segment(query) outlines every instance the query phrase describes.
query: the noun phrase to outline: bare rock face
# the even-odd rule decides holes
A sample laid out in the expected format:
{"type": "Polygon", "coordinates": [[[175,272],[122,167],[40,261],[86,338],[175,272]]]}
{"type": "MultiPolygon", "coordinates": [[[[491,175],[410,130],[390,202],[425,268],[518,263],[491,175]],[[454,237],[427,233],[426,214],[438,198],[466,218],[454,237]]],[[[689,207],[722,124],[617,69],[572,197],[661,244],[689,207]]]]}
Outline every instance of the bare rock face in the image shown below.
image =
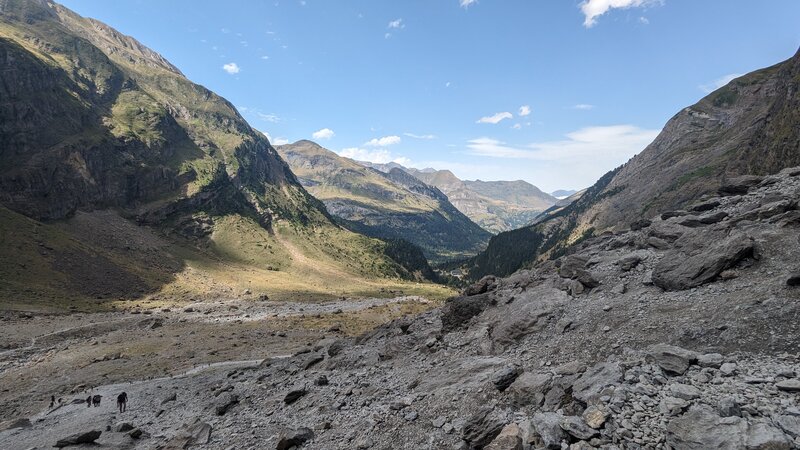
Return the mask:
{"type": "Polygon", "coordinates": [[[755,244],[753,240],[745,234],[737,232],[718,241],[707,233],[691,231],[685,234],[676,244],[676,248],[667,252],[653,271],[653,283],[657,286],[669,291],[682,290],[693,288],[713,280],[724,270],[732,267],[745,258],[754,256],[755,244]]]}

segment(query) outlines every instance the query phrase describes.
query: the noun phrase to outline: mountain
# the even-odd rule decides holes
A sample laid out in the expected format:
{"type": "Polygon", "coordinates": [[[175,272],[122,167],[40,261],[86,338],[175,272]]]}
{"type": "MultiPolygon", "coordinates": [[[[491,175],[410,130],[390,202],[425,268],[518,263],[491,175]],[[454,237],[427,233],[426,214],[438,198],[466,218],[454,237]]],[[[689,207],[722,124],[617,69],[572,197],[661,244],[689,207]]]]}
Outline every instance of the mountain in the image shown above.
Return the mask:
{"type": "Polygon", "coordinates": [[[3,231],[17,236],[13,246],[2,246],[3,298],[49,298],[54,291],[61,297],[137,297],[160,292],[176,283],[193,291],[196,283],[183,277],[190,268],[193,274],[205,274],[227,289],[257,285],[249,274],[236,279],[233,268],[256,271],[260,285],[282,292],[313,292],[337,297],[330,289],[345,287],[372,289],[374,285],[359,280],[378,277],[415,278],[414,270],[387,256],[393,246],[346,231],[334,223],[322,204],[306,192],[263,134],[253,130],[228,101],[189,80],[162,56],[99,21],[78,16],[63,6],[44,0],[3,0],[0,6],[0,200],[3,231]],[[104,291],[104,273],[119,280],[118,286],[104,291]],[[230,276],[207,272],[228,263],[230,276]]]}
{"type": "Polygon", "coordinates": [[[444,260],[472,256],[484,248],[490,234],[474,223],[451,204],[446,196],[437,189],[427,185],[398,167],[389,167],[387,173],[372,169],[350,159],[342,157],[310,141],[303,141],[277,147],[278,151],[287,162],[300,181],[311,194],[323,202],[328,210],[347,228],[370,236],[387,239],[403,239],[419,246],[431,260],[439,262],[444,260]]]}
{"type": "Polygon", "coordinates": [[[704,197],[714,196],[721,187],[737,176],[771,174],[800,163],[800,51],[789,60],[738,78],[675,115],[666,125],[655,141],[624,165],[606,174],[576,201],[524,228],[495,236],[485,251],[470,263],[470,276],[475,279],[487,274],[506,275],[538,259],[560,255],[566,247],[587,237],[609,231],[616,232],[628,228],[632,222],[655,217],[664,212],[685,208],[704,197]]]}
{"type": "Polygon", "coordinates": [[[560,200],[569,197],[579,191],[575,190],[557,190],[552,192],[551,191],[550,195],[560,200]]]}
{"type": "Polygon", "coordinates": [[[461,180],[448,170],[427,170],[407,169],[410,173],[424,182],[440,189],[457,208],[482,227],[494,233],[511,230],[530,224],[540,213],[556,203],[557,199],[525,181],[477,181],[461,180]]]}

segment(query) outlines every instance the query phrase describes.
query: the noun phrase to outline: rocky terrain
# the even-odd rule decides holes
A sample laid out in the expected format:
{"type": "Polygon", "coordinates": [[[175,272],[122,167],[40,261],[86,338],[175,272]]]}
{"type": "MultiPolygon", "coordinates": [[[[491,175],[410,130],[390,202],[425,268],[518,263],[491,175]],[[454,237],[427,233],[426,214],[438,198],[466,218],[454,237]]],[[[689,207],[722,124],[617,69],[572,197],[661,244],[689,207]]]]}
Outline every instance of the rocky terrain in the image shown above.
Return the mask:
{"type": "MultiPolygon", "coordinates": [[[[702,198],[686,209],[631,223],[630,229],[586,239],[567,255],[501,279],[487,277],[441,307],[412,318],[401,318],[356,338],[324,337],[289,356],[208,369],[130,384],[97,387],[92,391],[108,398],[124,388],[132,398],[128,412],[116,413],[112,404],[90,409],[79,403],[11,419],[0,436],[2,448],[46,448],[75,433],[99,432],[97,448],[277,448],[339,448],[636,449],[800,449],[800,314],[799,233],[800,167],[771,176],[730,179],[717,196],[702,198]]],[[[79,402],[85,395],[66,396],[79,402]]]]}
{"type": "Polygon", "coordinates": [[[666,125],[654,142],[622,166],[610,171],[570,204],[537,218],[534,224],[495,236],[485,251],[468,264],[469,275],[474,281],[487,274],[508,275],[534,261],[563,253],[565,248],[589,236],[598,235],[608,230],[617,230],[640,218],[653,218],[666,211],[683,208],[701,196],[713,194],[729,178],[748,174],[767,175],[800,163],[800,138],[798,134],[800,119],[800,51],[791,58],[773,66],[740,77],[676,114],[666,125]]]}
{"type": "Polygon", "coordinates": [[[328,211],[343,225],[352,230],[366,235],[384,239],[402,239],[420,247],[432,262],[441,262],[445,260],[472,256],[484,248],[490,237],[489,233],[473,222],[455,207],[441,191],[426,184],[396,166],[384,172],[368,167],[330,151],[311,141],[300,141],[295,143],[280,146],[276,149],[287,162],[305,188],[313,195],[324,203],[328,211]]]}

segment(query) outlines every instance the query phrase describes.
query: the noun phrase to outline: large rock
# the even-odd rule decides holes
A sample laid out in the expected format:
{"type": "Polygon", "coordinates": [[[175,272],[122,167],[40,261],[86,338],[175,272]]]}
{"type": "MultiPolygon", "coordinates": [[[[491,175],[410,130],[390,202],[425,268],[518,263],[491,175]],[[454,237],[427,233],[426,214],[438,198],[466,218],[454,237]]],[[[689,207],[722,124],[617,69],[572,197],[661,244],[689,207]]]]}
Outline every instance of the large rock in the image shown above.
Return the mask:
{"type": "Polygon", "coordinates": [[[492,407],[481,407],[481,408],[467,420],[463,428],[462,437],[468,444],[470,449],[478,450],[483,448],[493,440],[501,431],[506,424],[505,419],[500,412],[494,410],[492,407]]]}
{"type": "Polygon", "coordinates": [[[780,390],[788,392],[800,392],[800,379],[794,378],[793,379],[789,379],[781,381],[776,383],[776,387],[780,390]]]}
{"type": "Polygon", "coordinates": [[[735,233],[720,239],[718,233],[703,233],[696,230],[683,236],[676,244],[676,248],[666,252],[661,260],[653,270],[652,280],[655,285],[669,291],[689,289],[712,281],[724,270],[732,267],[745,258],[754,256],[755,246],[753,239],[742,233],[735,233]]]}
{"type": "Polygon", "coordinates": [[[517,378],[522,372],[522,370],[518,367],[512,366],[508,366],[503,368],[497,372],[492,376],[492,382],[497,389],[501,392],[505,391],[517,378]]]}
{"type": "Polygon", "coordinates": [[[226,393],[221,396],[215,403],[215,411],[217,415],[221,416],[227,413],[227,411],[235,405],[239,403],[239,399],[238,395],[231,393],[226,393]]]}
{"type": "Polygon", "coordinates": [[[623,375],[622,370],[618,364],[613,362],[602,362],[588,369],[573,383],[572,392],[572,396],[576,399],[586,404],[591,404],[601,396],[606,388],[617,385],[622,381],[623,375]]]}
{"type": "Polygon", "coordinates": [[[487,294],[473,296],[461,297],[450,299],[443,307],[441,313],[442,330],[446,333],[466,325],[472,318],[480,314],[493,303],[487,294]]]}
{"type": "Polygon", "coordinates": [[[760,176],[750,175],[744,175],[736,177],[730,179],[719,188],[719,193],[722,195],[739,195],[746,194],[749,190],[751,188],[759,184],[764,178],[760,176]]]}
{"type": "Polygon", "coordinates": [[[567,436],[565,432],[561,427],[563,416],[557,413],[549,412],[540,412],[534,414],[531,423],[533,433],[532,440],[536,448],[553,449],[551,450],[561,449],[561,445],[562,441],[566,440],[567,436]]]}
{"type": "Polygon", "coordinates": [[[308,393],[304,385],[299,387],[296,387],[292,389],[285,395],[284,399],[284,403],[288,405],[295,402],[308,393]]]}
{"type": "Polygon", "coordinates": [[[774,419],[775,424],[781,428],[784,432],[791,436],[795,438],[800,438],[800,416],[788,415],[781,415],[774,419]]]}
{"type": "Polygon", "coordinates": [[[552,375],[544,373],[523,372],[511,385],[508,390],[514,404],[521,406],[525,406],[530,405],[536,407],[541,406],[544,401],[545,395],[550,386],[552,375]]]}
{"type": "Polygon", "coordinates": [[[17,418],[19,419],[14,419],[2,422],[0,422],[0,431],[4,431],[12,429],[21,428],[28,428],[32,425],[29,419],[25,418],[17,418]]]}
{"type": "Polygon", "coordinates": [[[284,431],[279,437],[279,441],[276,447],[276,450],[287,450],[293,447],[299,447],[314,438],[314,433],[310,428],[302,427],[297,429],[284,431]]]}
{"type": "Polygon", "coordinates": [[[482,278],[477,282],[471,285],[465,289],[463,294],[466,296],[472,296],[482,294],[494,290],[497,286],[495,276],[489,275],[482,278]]]}
{"type": "Polygon", "coordinates": [[[62,448],[69,446],[94,443],[98,439],[103,432],[95,430],[81,433],[77,433],[67,437],[60,439],[55,443],[54,447],[62,448]]]}
{"type": "Polygon", "coordinates": [[[575,438],[582,440],[587,440],[599,434],[597,430],[587,425],[581,417],[573,416],[568,416],[563,418],[560,425],[562,429],[575,438]]]}
{"type": "Polygon", "coordinates": [[[732,417],[722,418],[709,408],[702,406],[691,408],[688,412],[670,421],[667,425],[666,441],[673,449],[690,450],[735,449],[744,449],[747,436],[747,421],[738,417],[732,417]]]}
{"type": "Polygon", "coordinates": [[[483,450],[523,450],[523,446],[522,431],[518,425],[514,423],[512,423],[505,426],[497,437],[488,445],[483,450]]]}
{"type": "Polygon", "coordinates": [[[211,436],[212,428],[210,424],[203,422],[197,421],[192,424],[184,424],[176,435],[168,441],[163,450],[183,450],[194,446],[207,444],[210,440],[211,436]]]}
{"type": "Polygon", "coordinates": [[[689,366],[697,360],[698,356],[696,352],[691,351],[678,347],[665,344],[658,344],[651,347],[648,353],[648,358],[654,362],[665,371],[671,374],[680,375],[686,372],[689,366]]]}
{"type": "Polygon", "coordinates": [[[746,442],[746,446],[747,450],[791,450],[792,444],[788,437],[779,429],[765,422],[757,422],[750,425],[747,435],[746,442]]]}

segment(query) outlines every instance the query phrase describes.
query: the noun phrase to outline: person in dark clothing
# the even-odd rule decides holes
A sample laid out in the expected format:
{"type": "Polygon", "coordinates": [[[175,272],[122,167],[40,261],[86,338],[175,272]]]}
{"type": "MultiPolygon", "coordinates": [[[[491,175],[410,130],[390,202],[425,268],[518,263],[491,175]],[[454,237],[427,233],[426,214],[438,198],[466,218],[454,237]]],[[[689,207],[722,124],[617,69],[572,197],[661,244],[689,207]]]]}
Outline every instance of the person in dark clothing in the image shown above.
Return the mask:
{"type": "Polygon", "coordinates": [[[92,405],[92,397],[91,395],[86,398],[87,407],[91,407],[92,405]]]}
{"type": "Polygon", "coordinates": [[[117,399],[117,403],[119,410],[120,414],[126,411],[127,399],[127,392],[123,392],[118,395],[117,399]]]}
{"type": "Polygon", "coordinates": [[[53,408],[55,404],[55,396],[53,395],[51,395],[50,403],[49,408],[53,408]]]}
{"type": "Polygon", "coordinates": [[[98,407],[99,407],[102,397],[101,395],[94,395],[92,398],[92,402],[93,406],[98,407]]]}

